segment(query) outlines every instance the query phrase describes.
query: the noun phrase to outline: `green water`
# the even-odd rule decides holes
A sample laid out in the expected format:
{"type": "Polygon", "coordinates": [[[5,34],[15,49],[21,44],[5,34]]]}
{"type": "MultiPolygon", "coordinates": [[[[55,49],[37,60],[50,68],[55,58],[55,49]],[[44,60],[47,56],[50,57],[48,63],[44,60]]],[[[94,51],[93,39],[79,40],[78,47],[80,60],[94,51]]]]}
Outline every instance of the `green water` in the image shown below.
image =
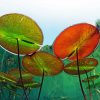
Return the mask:
{"type": "MultiPolygon", "coordinates": [[[[61,72],[61,73],[55,76],[48,76],[44,78],[44,81],[40,98],[40,100],[84,100],[81,90],[78,77],[77,75],[71,75],[64,72],[61,72]]],[[[7,51],[6,51],[2,48],[0,48],[0,71],[5,72],[5,73],[12,68],[17,68],[18,66],[18,64],[17,55],[15,55],[7,51]]],[[[5,87],[6,84],[0,83],[0,100],[25,100],[25,96],[23,94],[23,89],[13,89],[5,87]]],[[[98,48],[88,57],[94,58],[98,60],[98,64],[96,68],[90,72],[89,71],[88,76],[98,74],[100,74],[100,56],[99,52],[100,50],[100,46],[98,46],[98,48]]],[[[28,97],[29,100],[37,100],[39,89],[40,88],[32,88],[29,94],[29,91],[27,91],[28,97]]],[[[92,87],[91,88],[92,96],[92,100],[100,100],[100,95],[99,88],[100,90],[100,86],[99,84],[96,88],[92,87]]],[[[82,85],[83,85],[87,100],[90,100],[89,89],[85,88],[88,87],[88,83],[82,83],[82,85]]],[[[52,51],[52,47],[46,46],[42,48],[42,51],[45,51],[50,53],[53,54],[52,51]]],[[[39,82],[41,82],[41,77],[34,76],[34,78],[33,79],[39,82]]],[[[94,84],[100,82],[100,78],[99,78],[94,81],[94,84]]],[[[81,79],[87,78],[86,77],[86,75],[84,73],[82,76],[81,74],[81,79]]],[[[65,65],[69,63],[69,61],[67,60],[65,60],[63,61],[65,65]]],[[[92,82],[89,83],[92,85],[92,82]]],[[[22,56],[19,57],[23,58],[22,56]]],[[[22,64],[21,67],[23,67],[22,64]]]]}

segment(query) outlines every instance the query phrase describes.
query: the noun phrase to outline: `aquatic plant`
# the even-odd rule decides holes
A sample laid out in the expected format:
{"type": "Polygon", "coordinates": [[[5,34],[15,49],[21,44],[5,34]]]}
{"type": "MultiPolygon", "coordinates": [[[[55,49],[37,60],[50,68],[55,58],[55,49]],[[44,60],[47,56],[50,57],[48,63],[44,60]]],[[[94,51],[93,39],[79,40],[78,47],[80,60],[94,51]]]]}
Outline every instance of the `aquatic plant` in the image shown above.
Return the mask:
{"type": "Polygon", "coordinates": [[[62,59],[67,58],[71,60],[76,60],[77,67],[77,71],[79,78],[80,86],[82,91],[83,97],[84,95],[84,100],[86,100],[86,97],[82,86],[80,74],[80,70],[79,59],[80,59],[84,58],[92,53],[97,46],[98,45],[100,36],[99,35],[99,30],[94,26],[90,24],[86,23],[81,23],[79,24],[78,24],[71,26],[67,28],[62,32],[61,32],[55,40],[53,45],[54,53],[56,56],[62,59]]]}
{"type": "MultiPolygon", "coordinates": [[[[80,59],[79,61],[79,65],[80,69],[79,67],[80,74],[85,74],[86,72],[90,72],[92,70],[98,65],[98,61],[96,59],[92,58],[83,58],[85,59],[80,59]]],[[[73,75],[78,75],[77,62],[78,61],[72,61],[72,62],[66,65],[64,69],[65,72],[73,75]]]]}
{"type": "Polygon", "coordinates": [[[23,57],[22,61],[24,68],[28,70],[28,71],[34,75],[41,76],[43,75],[43,71],[44,71],[44,75],[47,76],[55,75],[61,72],[61,70],[62,72],[64,67],[62,61],[58,58],[50,54],[43,52],[38,52],[32,55],[28,55],[23,57]]]}
{"type": "Polygon", "coordinates": [[[17,39],[19,43],[19,50],[20,48],[19,54],[29,54],[33,53],[38,50],[41,45],[42,45],[43,39],[42,31],[41,30],[37,24],[34,20],[24,15],[15,13],[11,13],[13,14],[7,14],[0,17],[0,45],[6,49],[11,52],[16,53],[18,54],[17,39]]]}
{"type": "Polygon", "coordinates": [[[78,51],[78,58],[80,59],[87,56],[93,52],[93,51],[96,47],[99,41],[99,30],[94,26],[90,24],[86,23],[81,23],[79,24],[78,24],[71,26],[67,28],[62,32],[59,35],[55,40],[54,42],[53,49],[54,47],[54,52],[57,57],[64,58],[69,57],[67,58],[73,60],[77,59],[76,54],[76,48],[78,51]]]}
{"type": "Polygon", "coordinates": [[[43,83],[44,77],[45,76],[52,76],[58,74],[62,71],[63,71],[64,66],[61,60],[58,58],[50,54],[45,52],[39,51],[40,52],[36,52],[36,53],[32,55],[28,55],[23,57],[22,61],[24,68],[34,75],[38,76],[42,76],[41,86],[38,98],[38,100],[40,99],[40,95],[43,83]]]}
{"type": "Polygon", "coordinates": [[[39,27],[35,21],[28,17],[24,15],[15,13],[11,13],[13,14],[7,14],[0,17],[0,45],[9,51],[13,53],[14,53],[18,54],[18,64],[20,77],[24,92],[26,96],[26,99],[28,100],[28,98],[25,90],[23,81],[22,80],[21,69],[20,58],[19,54],[30,54],[36,52],[39,48],[41,45],[43,41],[43,37],[41,29],[39,27]]]}
{"type": "MultiPolygon", "coordinates": [[[[0,53],[0,57],[2,57],[0,68],[0,84],[2,84],[2,88],[0,90],[3,93],[2,89],[7,89],[10,91],[9,94],[16,96],[15,95],[21,96],[15,91],[24,89],[24,95],[21,97],[23,98],[25,94],[25,99],[28,100],[28,97],[32,88],[39,88],[38,100],[40,100],[40,97],[44,80],[45,76],[52,76],[56,75],[60,73],[64,70],[64,72],[65,72],[72,75],[78,75],[81,89],[84,97],[84,100],[86,100],[86,96],[84,92],[84,90],[82,86],[82,82],[88,82],[88,86],[90,93],[90,89],[91,85],[89,83],[91,81],[93,81],[99,77],[99,75],[91,76],[89,78],[87,72],[91,71],[97,66],[98,62],[96,59],[92,58],[85,58],[88,56],[94,51],[98,44],[100,38],[99,31],[99,20],[97,21],[96,26],[96,27],[90,24],[86,23],[82,23],[71,26],[67,28],[62,32],[59,35],[51,46],[47,45],[43,46],[40,50],[39,48],[42,46],[43,40],[43,35],[41,30],[37,23],[34,20],[23,14],[11,13],[12,14],[7,14],[0,17],[0,44],[5,50],[3,54],[1,55],[0,53]],[[13,59],[13,54],[17,54],[18,64],[18,68],[14,68],[13,65],[15,63],[15,59],[13,59]],[[35,76],[40,76],[42,77],[41,82],[36,82],[34,79],[35,76]],[[81,83],[81,74],[86,74],[87,78],[84,78],[81,83]],[[71,62],[63,65],[64,59],[67,59],[68,62],[71,62]],[[3,68],[5,65],[5,69],[8,65],[10,70],[6,69],[4,72],[3,68]],[[24,55],[21,60],[20,55],[24,55]],[[7,55],[8,51],[10,53],[7,55]],[[22,60],[22,65],[21,63],[22,60]]],[[[56,97],[56,96],[51,99],[56,99],[65,100],[69,98],[65,97],[56,97]]],[[[13,97],[8,97],[11,98],[13,97]]]]}

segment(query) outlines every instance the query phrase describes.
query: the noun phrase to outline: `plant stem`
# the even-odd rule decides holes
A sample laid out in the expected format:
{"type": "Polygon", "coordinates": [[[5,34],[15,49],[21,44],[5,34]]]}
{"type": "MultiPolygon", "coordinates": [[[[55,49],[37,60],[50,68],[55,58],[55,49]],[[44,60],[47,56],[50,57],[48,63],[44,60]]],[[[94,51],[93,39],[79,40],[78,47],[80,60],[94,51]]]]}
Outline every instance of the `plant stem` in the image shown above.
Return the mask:
{"type": "Polygon", "coordinates": [[[28,98],[24,85],[22,77],[21,66],[20,62],[19,49],[19,43],[17,38],[17,42],[18,52],[18,66],[20,77],[23,89],[24,93],[26,97],[26,100],[28,100],[28,98]]]}
{"type": "Polygon", "coordinates": [[[43,68],[43,72],[41,84],[38,96],[38,100],[40,100],[40,96],[43,84],[44,78],[44,70],[43,68]]]}
{"type": "Polygon", "coordinates": [[[81,80],[80,73],[79,65],[78,56],[78,49],[76,49],[76,51],[77,63],[78,74],[80,85],[81,89],[84,99],[85,100],[86,100],[85,92],[84,92],[81,80]]]}

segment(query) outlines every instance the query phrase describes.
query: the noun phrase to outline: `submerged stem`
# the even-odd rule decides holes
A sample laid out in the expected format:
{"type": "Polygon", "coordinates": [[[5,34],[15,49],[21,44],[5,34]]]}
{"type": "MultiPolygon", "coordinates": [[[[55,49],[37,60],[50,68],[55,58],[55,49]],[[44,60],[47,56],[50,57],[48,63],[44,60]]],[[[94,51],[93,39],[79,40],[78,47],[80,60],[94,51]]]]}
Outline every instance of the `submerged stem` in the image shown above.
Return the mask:
{"type": "Polygon", "coordinates": [[[80,85],[81,89],[84,99],[85,100],[86,100],[85,92],[84,92],[81,80],[80,73],[79,65],[78,56],[78,49],[76,49],[76,51],[77,63],[78,74],[80,85]]]}
{"type": "Polygon", "coordinates": [[[28,100],[28,98],[24,85],[22,77],[21,67],[20,64],[21,66],[20,62],[19,49],[19,43],[17,38],[17,42],[18,52],[18,66],[20,77],[21,82],[25,96],[26,96],[26,100],[28,100]]]}
{"type": "Polygon", "coordinates": [[[1,62],[0,71],[3,71],[3,69],[4,65],[3,67],[4,62],[4,58],[6,54],[6,49],[3,54],[2,61],[1,62]]]}
{"type": "Polygon", "coordinates": [[[92,95],[91,91],[90,86],[89,78],[86,70],[84,68],[84,72],[85,71],[88,82],[89,93],[90,95],[90,100],[92,100],[92,95]]]}
{"type": "Polygon", "coordinates": [[[44,70],[43,68],[43,72],[41,84],[38,96],[38,100],[40,100],[40,96],[43,84],[44,78],[44,70]]]}

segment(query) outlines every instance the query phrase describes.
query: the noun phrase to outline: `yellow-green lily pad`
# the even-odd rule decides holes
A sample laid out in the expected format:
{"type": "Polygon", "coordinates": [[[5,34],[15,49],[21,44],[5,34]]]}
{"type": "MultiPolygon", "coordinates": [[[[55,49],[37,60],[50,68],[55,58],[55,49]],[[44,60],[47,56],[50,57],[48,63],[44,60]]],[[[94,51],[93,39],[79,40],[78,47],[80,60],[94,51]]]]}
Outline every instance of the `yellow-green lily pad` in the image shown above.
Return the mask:
{"type": "Polygon", "coordinates": [[[22,14],[12,13],[11,14],[7,14],[0,17],[0,45],[9,51],[17,54],[18,52],[17,41],[18,39],[19,45],[19,53],[22,54],[30,54],[35,52],[39,49],[42,44],[43,40],[43,36],[42,32],[40,28],[34,20],[22,14]]]}

